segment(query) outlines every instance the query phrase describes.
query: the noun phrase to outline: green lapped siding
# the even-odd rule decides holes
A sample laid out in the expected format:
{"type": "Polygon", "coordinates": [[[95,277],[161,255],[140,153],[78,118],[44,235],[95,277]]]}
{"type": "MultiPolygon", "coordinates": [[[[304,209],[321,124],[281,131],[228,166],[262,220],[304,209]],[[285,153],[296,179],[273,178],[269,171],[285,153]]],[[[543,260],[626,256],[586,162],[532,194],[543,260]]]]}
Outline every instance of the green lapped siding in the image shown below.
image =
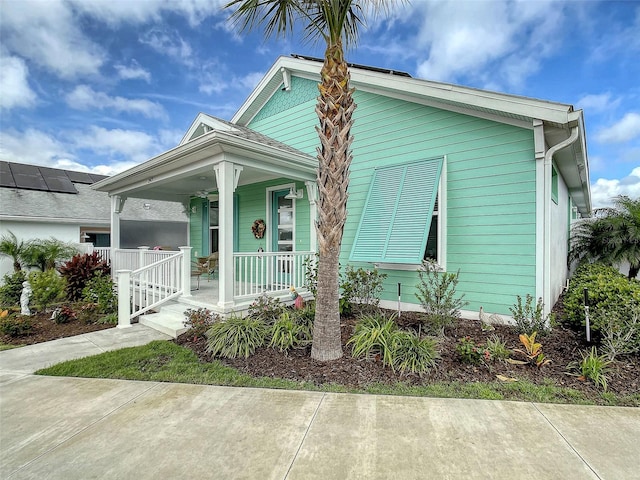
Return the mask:
{"type": "MultiPolygon", "coordinates": [[[[267,235],[262,239],[256,239],[251,230],[252,223],[258,219],[263,219],[267,224],[267,229],[271,230],[272,226],[268,220],[267,209],[267,188],[293,183],[292,180],[282,178],[275,180],[242,186],[236,189],[239,210],[238,214],[239,230],[238,246],[240,252],[256,252],[261,246],[265,251],[272,250],[267,243],[267,235]]],[[[308,198],[305,191],[304,199],[296,200],[296,221],[295,230],[296,240],[295,251],[308,251],[310,247],[310,214],[308,198]]],[[[297,189],[304,188],[304,183],[296,182],[297,189]]]]}
{"type": "Polygon", "coordinates": [[[193,262],[197,256],[205,256],[209,254],[208,237],[208,224],[205,224],[208,206],[208,201],[201,198],[193,198],[190,200],[189,223],[190,245],[192,249],[191,253],[193,262]]]}
{"type": "MultiPolygon", "coordinates": [[[[467,310],[478,310],[481,304],[486,311],[507,314],[517,295],[535,294],[535,201],[535,168],[533,134],[530,130],[357,90],[353,96],[358,106],[355,112],[354,137],[348,207],[349,217],[344,230],[341,264],[346,265],[361,215],[374,168],[430,158],[445,156],[447,216],[446,244],[447,248],[446,269],[450,272],[461,271],[458,289],[469,303],[467,310]]],[[[282,105],[281,97],[293,93],[278,91],[248,126],[314,156],[317,145],[315,98],[299,102],[287,109],[277,109],[272,103],[282,105]]],[[[415,286],[418,277],[414,271],[384,270],[388,275],[383,296],[384,300],[397,300],[397,282],[402,283],[402,301],[416,303],[415,286]]],[[[297,79],[293,85],[309,92],[316,82],[297,79]]],[[[355,264],[370,269],[371,263],[355,264]]]]}

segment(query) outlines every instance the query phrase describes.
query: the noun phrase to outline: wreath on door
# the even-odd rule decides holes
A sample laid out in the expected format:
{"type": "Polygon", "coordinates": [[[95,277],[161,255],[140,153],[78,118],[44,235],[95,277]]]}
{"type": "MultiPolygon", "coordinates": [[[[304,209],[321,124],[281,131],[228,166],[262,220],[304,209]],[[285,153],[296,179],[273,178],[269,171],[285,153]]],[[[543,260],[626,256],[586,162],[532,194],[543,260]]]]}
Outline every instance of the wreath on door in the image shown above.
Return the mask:
{"type": "Polygon", "coordinates": [[[264,236],[266,229],[266,225],[263,219],[258,219],[253,222],[251,229],[253,234],[256,239],[262,239],[264,236]]]}

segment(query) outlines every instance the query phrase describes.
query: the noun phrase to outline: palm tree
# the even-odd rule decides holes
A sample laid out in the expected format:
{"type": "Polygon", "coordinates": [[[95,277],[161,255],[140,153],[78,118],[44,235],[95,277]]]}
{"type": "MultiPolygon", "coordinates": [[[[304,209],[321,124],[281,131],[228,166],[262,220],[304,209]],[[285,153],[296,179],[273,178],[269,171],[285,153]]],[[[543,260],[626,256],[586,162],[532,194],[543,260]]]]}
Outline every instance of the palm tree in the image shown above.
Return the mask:
{"type": "Polygon", "coordinates": [[[342,357],[339,306],[339,255],[346,215],[347,192],[351,154],[353,115],[356,105],[352,99],[353,89],[349,86],[350,77],[347,63],[344,56],[343,42],[346,46],[356,45],[358,35],[358,27],[363,24],[361,14],[367,7],[374,11],[385,4],[382,0],[233,0],[226,7],[237,7],[231,18],[241,24],[242,29],[250,29],[259,24],[265,26],[265,36],[278,35],[283,36],[293,31],[294,24],[298,21],[304,22],[307,38],[314,40],[324,40],[326,47],[316,108],[319,124],[316,128],[319,136],[317,184],[319,196],[316,229],[318,237],[319,257],[317,281],[316,310],[311,357],[324,362],[342,357]]]}
{"type": "Polygon", "coordinates": [[[22,255],[23,259],[28,266],[37,268],[44,272],[45,270],[55,269],[58,264],[62,261],[68,260],[78,253],[78,249],[72,245],[57,239],[52,238],[43,240],[39,239],[30,241],[25,246],[22,255]]]}
{"type": "Polygon", "coordinates": [[[629,279],[635,278],[640,270],[640,198],[632,199],[627,196],[617,196],[614,200],[614,207],[597,209],[594,212],[594,217],[582,220],[575,225],[572,232],[570,257],[570,261],[599,261],[609,264],[618,264],[622,262],[628,262],[630,266],[628,274],[629,279]]]}
{"type": "Polygon", "coordinates": [[[21,262],[21,258],[24,251],[24,243],[22,240],[18,241],[17,237],[9,230],[7,235],[3,235],[0,239],[0,254],[11,257],[13,264],[14,272],[18,272],[22,269],[21,262]]]}

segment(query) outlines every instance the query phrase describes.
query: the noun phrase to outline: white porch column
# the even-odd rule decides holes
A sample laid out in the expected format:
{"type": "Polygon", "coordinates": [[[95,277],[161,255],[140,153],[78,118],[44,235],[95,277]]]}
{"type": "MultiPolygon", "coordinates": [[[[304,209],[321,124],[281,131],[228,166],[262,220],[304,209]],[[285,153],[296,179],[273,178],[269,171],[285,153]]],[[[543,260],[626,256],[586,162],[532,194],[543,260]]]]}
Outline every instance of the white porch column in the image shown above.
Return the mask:
{"type": "Polygon", "coordinates": [[[192,246],[181,246],[179,248],[183,255],[182,276],[182,287],[183,293],[182,295],[186,297],[191,296],[191,254],[192,246]]]}
{"type": "Polygon", "coordinates": [[[234,219],[233,206],[233,195],[240,172],[240,168],[234,166],[232,162],[224,161],[214,166],[218,188],[219,214],[219,294],[218,307],[227,308],[234,306],[234,276],[233,253],[233,223],[234,219]]]}
{"type": "Polygon", "coordinates": [[[117,195],[111,197],[110,220],[110,246],[112,251],[120,248],[120,214],[122,211],[126,198],[117,195]]]}
{"type": "Polygon", "coordinates": [[[310,251],[315,252],[317,251],[317,234],[315,224],[316,226],[317,214],[317,208],[318,192],[317,185],[315,181],[305,181],[305,185],[307,190],[307,196],[309,200],[310,206],[310,251]]]}

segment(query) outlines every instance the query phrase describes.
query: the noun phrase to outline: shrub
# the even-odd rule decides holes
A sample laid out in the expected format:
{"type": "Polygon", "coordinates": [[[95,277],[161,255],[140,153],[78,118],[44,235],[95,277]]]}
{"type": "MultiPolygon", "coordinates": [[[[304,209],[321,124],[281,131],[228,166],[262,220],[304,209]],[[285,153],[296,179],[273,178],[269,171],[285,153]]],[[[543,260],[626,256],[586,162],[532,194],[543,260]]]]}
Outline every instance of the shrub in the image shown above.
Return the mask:
{"type": "Polygon", "coordinates": [[[22,283],[26,280],[26,275],[24,271],[20,270],[4,276],[3,280],[4,284],[0,288],[0,305],[6,306],[19,305],[21,293],[23,288],[22,283]]]}
{"type": "Polygon", "coordinates": [[[394,370],[399,370],[403,374],[407,371],[421,375],[435,367],[440,356],[437,350],[437,342],[433,338],[427,337],[421,339],[416,333],[412,332],[398,330],[393,333],[393,361],[392,366],[394,370]]]}
{"type": "Polygon", "coordinates": [[[0,332],[11,337],[17,337],[29,334],[33,327],[31,318],[27,316],[13,314],[11,315],[6,315],[0,319],[0,332]]]}
{"type": "Polygon", "coordinates": [[[285,309],[285,305],[277,299],[269,296],[266,294],[261,294],[249,307],[247,316],[255,320],[259,320],[271,326],[285,309]]]}
{"type": "Polygon", "coordinates": [[[380,314],[364,316],[356,325],[353,336],[348,341],[347,345],[352,344],[352,356],[356,358],[363,357],[368,357],[374,355],[379,355],[382,360],[384,365],[393,365],[393,334],[397,330],[397,326],[393,319],[387,319],[380,314]]]}
{"type": "Polygon", "coordinates": [[[189,328],[189,333],[193,338],[194,341],[205,338],[207,332],[215,322],[220,321],[220,316],[205,308],[198,308],[197,310],[191,309],[187,309],[184,313],[186,318],[183,323],[186,328],[189,328]]]}
{"type": "Polygon", "coordinates": [[[573,362],[568,365],[568,369],[578,370],[581,379],[588,379],[594,382],[595,386],[601,386],[606,392],[607,386],[607,376],[611,370],[611,365],[612,361],[603,355],[598,355],[595,345],[590,351],[581,352],[582,360],[579,362],[573,362]]]}
{"type": "Polygon", "coordinates": [[[97,252],[89,254],[75,255],[74,257],[59,268],[60,273],[65,279],[67,283],[67,296],[70,301],[78,301],[82,296],[82,292],[89,280],[93,278],[98,271],[106,276],[110,275],[110,268],[108,264],[102,260],[97,252]]]}
{"type": "Polygon", "coordinates": [[[452,325],[459,316],[461,308],[465,306],[468,302],[463,300],[464,294],[457,297],[456,290],[459,279],[459,271],[455,273],[439,272],[440,268],[436,263],[430,260],[423,260],[421,267],[418,271],[420,283],[417,286],[418,293],[415,294],[421,305],[427,315],[425,318],[427,322],[431,322],[439,328],[452,325]]]}
{"type": "Polygon", "coordinates": [[[315,317],[315,303],[312,301],[305,304],[304,308],[295,310],[294,309],[291,313],[297,324],[306,326],[312,333],[315,317]]]}
{"type": "Polygon", "coordinates": [[[461,358],[463,362],[471,364],[479,364],[484,359],[489,360],[489,352],[480,344],[476,344],[475,341],[468,336],[460,338],[456,346],[456,351],[461,358]]]}
{"type": "Polygon", "coordinates": [[[602,349],[610,360],[614,360],[617,356],[622,355],[636,354],[640,352],[640,306],[635,306],[630,308],[628,315],[624,315],[617,311],[613,311],[609,313],[599,310],[595,311],[593,317],[597,324],[602,325],[601,330],[601,341],[602,349]]]}
{"type": "Polygon", "coordinates": [[[49,269],[42,272],[31,272],[29,275],[29,281],[31,285],[33,296],[33,300],[40,310],[45,311],[50,305],[60,301],[65,298],[65,281],[54,269],[49,269]]]}
{"type": "Polygon", "coordinates": [[[303,264],[305,271],[305,286],[312,294],[315,299],[317,292],[318,259],[318,255],[317,253],[313,259],[309,258],[304,261],[303,264]]]}
{"type": "Polygon", "coordinates": [[[383,282],[387,275],[379,272],[376,267],[372,270],[366,270],[362,268],[354,269],[350,264],[346,268],[343,279],[340,286],[342,290],[342,295],[344,305],[349,305],[351,309],[355,308],[359,313],[374,313],[378,306],[383,287],[383,282]]]}
{"type": "Polygon", "coordinates": [[[524,350],[520,349],[514,349],[514,352],[520,354],[527,360],[518,362],[517,360],[512,361],[512,363],[534,364],[538,369],[551,362],[546,357],[542,351],[542,344],[535,341],[536,339],[537,332],[533,332],[531,335],[521,334],[519,336],[520,341],[524,348],[524,350]]]}
{"type": "Polygon", "coordinates": [[[117,309],[117,295],[115,291],[115,287],[110,275],[105,274],[101,271],[96,271],[93,277],[89,279],[82,291],[82,298],[84,301],[97,304],[97,312],[103,314],[115,313],[117,309]]]}
{"type": "Polygon", "coordinates": [[[96,323],[100,324],[117,325],[118,323],[118,314],[116,313],[111,313],[106,315],[102,316],[97,319],[96,323]]]}
{"type": "Polygon", "coordinates": [[[52,314],[51,319],[57,324],[69,323],[70,322],[77,319],[76,313],[72,309],[72,308],[66,305],[64,305],[55,309],[52,314]]]}
{"type": "Polygon", "coordinates": [[[269,346],[283,352],[292,348],[298,348],[305,347],[311,343],[312,337],[312,332],[308,325],[297,323],[294,318],[287,312],[283,312],[273,325],[271,331],[271,338],[269,346]]]}
{"type": "Polygon", "coordinates": [[[564,310],[567,321],[576,328],[585,326],[585,312],[583,302],[583,291],[586,287],[588,291],[590,313],[598,310],[607,314],[594,315],[591,324],[591,330],[597,334],[601,331],[608,318],[615,316],[623,320],[628,320],[631,310],[640,307],[640,282],[628,279],[614,268],[604,265],[595,263],[593,264],[584,264],[578,268],[571,282],[567,293],[564,298],[564,310]]]}
{"type": "Polygon", "coordinates": [[[99,321],[99,305],[94,302],[88,302],[76,307],[76,314],[79,321],[89,324],[94,322],[99,321]]]}
{"type": "Polygon", "coordinates": [[[255,352],[256,348],[262,347],[265,343],[268,332],[268,328],[263,321],[250,317],[243,318],[232,316],[226,320],[216,323],[207,331],[207,351],[214,356],[218,356],[226,358],[234,358],[241,356],[247,358],[255,352]]]}
{"type": "Polygon", "coordinates": [[[529,335],[535,331],[541,334],[548,333],[550,322],[548,316],[544,317],[544,305],[540,297],[533,308],[533,297],[527,293],[524,306],[522,303],[522,299],[518,294],[517,302],[514,306],[509,308],[512,313],[518,333],[523,333],[529,335]]]}
{"type": "Polygon", "coordinates": [[[511,350],[506,347],[506,342],[496,335],[494,334],[487,340],[485,348],[489,352],[491,360],[506,360],[512,354],[511,350]]]}

